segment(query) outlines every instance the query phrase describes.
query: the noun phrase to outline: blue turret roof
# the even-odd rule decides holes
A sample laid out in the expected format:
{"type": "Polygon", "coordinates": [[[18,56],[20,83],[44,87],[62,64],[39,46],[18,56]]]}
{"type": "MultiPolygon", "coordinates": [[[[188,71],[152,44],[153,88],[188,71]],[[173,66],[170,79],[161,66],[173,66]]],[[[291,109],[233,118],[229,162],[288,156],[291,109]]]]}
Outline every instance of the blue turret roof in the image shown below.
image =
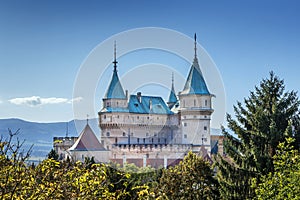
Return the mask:
{"type": "Polygon", "coordinates": [[[211,94],[209,92],[200,68],[197,57],[196,52],[196,35],[195,37],[195,55],[193,63],[190,69],[189,74],[187,79],[183,90],[180,94],[198,94],[207,95],[211,94]]]}
{"type": "Polygon", "coordinates": [[[172,78],[172,84],[170,93],[168,101],[168,103],[176,103],[177,102],[177,98],[175,92],[174,86],[173,75],[172,78]]]}
{"type": "Polygon", "coordinates": [[[116,68],[115,68],[113,72],[113,75],[110,84],[104,97],[106,99],[125,99],[126,97],[126,96],[123,89],[118,76],[116,68]]]}
{"type": "Polygon", "coordinates": [[[114,45],[114,60],[113,62],[114,66],[113,75],[110,84],[106,93],[104,97],[106,99],[126,99],[126,97],[123,89],[118,76],[117,69],[117,64],[118,62],[116,60],[116,42],[114,45]]]}

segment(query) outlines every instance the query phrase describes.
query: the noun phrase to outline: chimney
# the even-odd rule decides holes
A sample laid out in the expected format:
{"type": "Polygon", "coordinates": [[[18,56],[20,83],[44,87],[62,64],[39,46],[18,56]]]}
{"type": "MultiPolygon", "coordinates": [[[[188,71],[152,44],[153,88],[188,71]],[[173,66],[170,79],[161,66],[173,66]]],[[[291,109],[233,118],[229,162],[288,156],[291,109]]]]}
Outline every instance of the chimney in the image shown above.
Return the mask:
{"type": "Polygon", "coordinates": [[[141,92],[137,92],[137,97],[139,102],[141,103],[141,92]]]}

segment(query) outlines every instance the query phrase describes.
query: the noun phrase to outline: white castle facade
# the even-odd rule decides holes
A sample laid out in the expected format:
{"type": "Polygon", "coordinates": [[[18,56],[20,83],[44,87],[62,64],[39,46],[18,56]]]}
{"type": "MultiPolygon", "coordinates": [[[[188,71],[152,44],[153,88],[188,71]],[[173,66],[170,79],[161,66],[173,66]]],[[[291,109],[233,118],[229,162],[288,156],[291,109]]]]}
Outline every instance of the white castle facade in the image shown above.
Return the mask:
{"type": "Polygon", "coordinates": [[[222,142],[219,138],[212,140],[210,124],[211,116],[213,112],[212,103],[212,98],[214,95],[210,93],[207,86],[199,65],[197,56],[196,39],[195,35],[194,59],[190,68],[183,90],[176,95],[173,80],[170,91],[169,98],[167,104],[160,96],[146,96],[139,92],[130,96],[123,88],[119,78],[117,70],[116,49],[113,65],[113,72],[110,84],[104,97],[102,109],[98,112],[99,122],[99,126],[101,130],[101,141],[98,141],[88,124],[72,147],[68,149],[69,155],[78,160],[88,157],[94,157],[96,161],[103,162],[107,162],[112,161],[120,164],[129,163],[134,163],[139,166],[143,166],[150,165],[155,167],[172,165],[182,159],[189,150],[200,154],[205,157],[209,157],[216,145],[220,146],[222,142]]]}

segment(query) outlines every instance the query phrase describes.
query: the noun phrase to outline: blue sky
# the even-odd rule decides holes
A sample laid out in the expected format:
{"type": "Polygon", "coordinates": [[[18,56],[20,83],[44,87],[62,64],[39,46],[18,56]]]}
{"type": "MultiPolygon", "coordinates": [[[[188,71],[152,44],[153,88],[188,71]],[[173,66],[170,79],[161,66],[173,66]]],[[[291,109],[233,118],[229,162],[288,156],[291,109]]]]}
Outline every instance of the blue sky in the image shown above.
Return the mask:
{"type": "MultiPolygon", "coordinates": [[[[130,1],[13,1],[0,1],[0,118],[20,118],[32,121],[67,121],[73,118],[72,104],[73,86],[80,66],[91,51],[101,42],[113,35],[133,28],[150,27],[161,27],[175,30],[192,37],[196,31],[198,42],[205,48],[216,64],[222,77],[226,92],[226,109],[227,113],[233,113],[232,106],[238,101],[242,101],[262,78],[266,77],[271,70],[284,79],[288,90],[300,90],[299,78],[300,70],[299,66],[300,60],[300,3],[295,0],[282,1],[276,0],[251,1],[130,1]],[[21,103],[24,98],[29,102],[34,103],[29,106],[21,103]]],[[[95,93],[99,103],[96,109],[100,109],[102,93],[95,93]]],[[[178,85],[177,91],[183,89],[178,85]]]]}

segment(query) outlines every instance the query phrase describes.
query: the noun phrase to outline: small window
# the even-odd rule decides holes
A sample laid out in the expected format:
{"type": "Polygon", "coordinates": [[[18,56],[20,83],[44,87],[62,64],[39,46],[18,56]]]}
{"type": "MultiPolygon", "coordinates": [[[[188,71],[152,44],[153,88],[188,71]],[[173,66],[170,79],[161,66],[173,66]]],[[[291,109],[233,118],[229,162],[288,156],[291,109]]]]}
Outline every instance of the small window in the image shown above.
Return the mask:
{"type": "Polygon", "coordinates": [[[196,100],[194,98],[194,106],[196,106],[196,100]]]}
{"type": "Polygon", "coordinates": [[[110,132],[107,132],[106,135],[108,138],[110,136],[110,132]]]}
{"type": "Polygon", "coordinates": [[[143,138],[143,143],[145,143],[145,138],[143,138]]]}
{"type": "Polygon", "coordinates": [[[106,119],[106,115],[104,115],[103,118],[106,119]]]}
{"type": "Polygon", "coordinates": [[[197,118],[197,116],[192,116],[195,118],[197,118]]]}
{"type": "Polygon", "coordinates": [[[149,119],[149,116],[146,118],[149,119]]]}
{"type": "Polygon", "coordinates": [[[160,138],[158,138],[158,143],[160,143],[160,138]]]}
{"type": "Polygon", "coordinates": [[[205,101],[205,105],[206,107],[208,103],[206,99],[205,101]]]}
{"type": "Polygon", "coordinates": [[[185,128],[187,125],[187,123],[184,123],[185,128]]]}
{"type": "Polygon", "coordinates": [[[204,126],[204,130],[206,131],[207,130],[207,126],[204,126]]]}
{"type": "Polygon", "coordinates": [[[117,105],[118,107],[118,102],[116,103],[117,105]]]}
{"type": "Polygon", "coordinates": [[[187,134],[184,134],[184,138],[186,139],[187,138],[187,134]]]}
{"type": "Polygon", "coordinates": [[[107,107],[110,107],[110,103],[108,101],[107,103],[107,107]]]}
{"type": "Polygon", "coordinates": [[[138,107],[138,104],[137,103],[133,104],[136,106],[134,107],[138,107]]]}
{"type": "Polygon", "coordinates": [[[139,116],[137,116],[137,119],[139,119],[139,116]]]}
{"type": "Polygon", "coordinates": [[[139,138],[137,138],[137,143],[139,143],[139,138]]]}
{"type": "Polygon", "coordinates": [[[118,120],[119,119],[119,115],[117,115],[118,120]]]}
{"type": "Polygon", "coordinates": [[[118,141],[118,138],[115,138],[115,142],[117,145],[118,141]]]}
{"type": "Polygon", "coordinates": [[[124,133],[123,131],[123,137],[127,136],[126,135],[125,131],[124,133]]]}
{"type": "Polygon", "coordinates": [[[150,136],[149,135],[148,131],[146,134],[146,137],[150,136]]]}

